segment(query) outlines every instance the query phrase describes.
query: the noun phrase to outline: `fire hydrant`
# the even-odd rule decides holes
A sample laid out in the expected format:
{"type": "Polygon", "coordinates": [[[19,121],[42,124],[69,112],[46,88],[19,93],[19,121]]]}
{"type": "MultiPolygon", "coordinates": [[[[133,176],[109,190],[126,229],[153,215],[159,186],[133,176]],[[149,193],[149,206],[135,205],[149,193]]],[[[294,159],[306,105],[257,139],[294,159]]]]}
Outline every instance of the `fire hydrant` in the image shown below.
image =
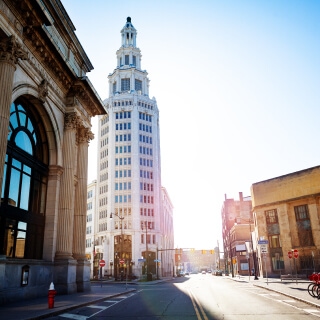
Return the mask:
{"type": "Polygon", "coordinates": [[[54,287],[54,286],[53,282],[51,282],[48,293],[48,308],[50,309],[54,308],[54,299],[57,292],[56,291],[54,287]]]}

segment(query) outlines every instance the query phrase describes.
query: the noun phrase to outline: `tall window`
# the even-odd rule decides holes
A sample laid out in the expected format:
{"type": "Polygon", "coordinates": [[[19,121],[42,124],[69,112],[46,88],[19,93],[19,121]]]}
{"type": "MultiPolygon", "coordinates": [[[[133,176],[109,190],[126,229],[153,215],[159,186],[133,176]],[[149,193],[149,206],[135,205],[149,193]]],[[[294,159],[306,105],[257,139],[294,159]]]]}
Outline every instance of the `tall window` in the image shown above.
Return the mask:
{"type": "Polygon", "coordinates": [[[45,197],[46,193],[48,169],[45,163],[48,158],[47,143],[40,117],[30,111],[36,109],[26,101],[22,99],[16,101],[11,105],[9,130],[2,188],[1,193],[0,220],[0,253],[12,258],[42,259],[42,248],[44,232],[45,215],[45,197]]]}
{"type": "Polygon", "coordinates": [[[300,242],[300,246],[313,246],[314,244],[309,216],[308,207],[307,205],[303,205],[299,206],[295,206],[294,208],[297,225],[298,236],[300,242]]]}
{"type": "Polygon", "coordinates": [[[129,91],[130,89],[130,79],[128,78],[123,78],[125,79],[121,79],[121,91],[129,91]]]}
{"type": "Polygon", "coordinates": [[[273,210],[269,210],[265,211],[266,216],[266,220],[267,224],[271,224],[278,223],[278,219],[277,210],[275,209],[271,209],[273,210]]]}
{"type": "Polygon", "coordinates": [[[125,65],[129,65],[129,55],[125,55],[125,65]]]}
{"type": "Polygon", "coordinates": [[[282,269],[284,269],[284,264],[283,253],[281,245],[280,228],[278,218],[277,209],[273,209],[269,210],[266,210],[265,212],[267,228],[267,231],[269,243],[270,256],[272,263],[272,267],[274,271],[282,269]]]}
{"type": "Polygon", "coordinates": [[[116,92],[116,88],[117,84],[115,81],[113,84],[113,94],[117,93],[116,92]]]}
{"type": "Polygon", "coordinates": [[[140,80],[135,79],[135,90],[137,91],[141,90],[139,91],[142,91],[142,81],[140,80]]]}

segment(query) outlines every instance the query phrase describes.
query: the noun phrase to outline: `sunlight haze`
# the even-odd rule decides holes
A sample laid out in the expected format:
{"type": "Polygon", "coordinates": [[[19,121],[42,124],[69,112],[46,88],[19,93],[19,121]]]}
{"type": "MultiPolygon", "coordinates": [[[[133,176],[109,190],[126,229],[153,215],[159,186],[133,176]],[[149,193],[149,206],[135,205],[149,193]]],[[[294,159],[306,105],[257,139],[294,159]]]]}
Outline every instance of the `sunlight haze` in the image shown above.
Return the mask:
{"type": "MultiPolygon", "coordinates": [[[[142,69],[147,71],[150,82],[150,98],[155,97],[160,113],[161,170],[162,184],[167,190],[174,207],[175,246],[184,248],[213,249],[219,240],[221,250],[221,208],[225,197],[239,199],[239,192],[243,192],[243,196],[250,196],[250,187],[254,183],[319,165],[320,151],[317,140],[320,129],[320,1],[207,1],[203,0],[191,1],[155,1],[61,0],[76,29],[75,33],[94,67],[87,75],[103,101],[109,96],[108,74],[116,68],[116,52],[121,44],[120,31],[125,24],[127,17],[131,17],[133,26],[137,29],[137,45],[142,51],[142,69]]],[[[96,139],[90,142],[88,183],[97,178],[97,116],[92,122],[96,139]]]]}

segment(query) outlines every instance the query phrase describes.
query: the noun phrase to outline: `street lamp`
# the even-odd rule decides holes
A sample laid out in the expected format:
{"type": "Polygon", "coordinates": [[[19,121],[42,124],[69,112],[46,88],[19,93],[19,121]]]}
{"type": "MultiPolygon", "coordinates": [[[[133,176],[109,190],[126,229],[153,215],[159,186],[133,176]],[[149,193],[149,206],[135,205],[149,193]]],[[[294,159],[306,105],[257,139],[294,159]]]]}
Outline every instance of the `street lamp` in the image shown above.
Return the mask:
{"type": "Polygon", "coordinates": [[[251,223],[253,222],[252,219],[249,219],[247,220],[240,217],[235,219],[235,223],[237,223],[238,220],[243,221],[249,223],[250,230],[251,244],[251,248],[253,257],[254,269],[254,280],[259,280],[257,276],[257,272],[256,259],[256,254],[253,247],[253,241],[251,229],[251,223]]]}
{"type": "MultiPolygon", "coordinates": [[[[121,262],[123,254],[122,249],[124,248],[122,247],[123,241],[123,236],[122,225],[122,221],[124,218],[124,216],[120,216],[118,213],[114,213],[114,215],[118,217],[120,220],[120,227],[121,231],[120,242],[120,251],[119,264],[121,264],[121,262]]],[[[117,279],[117,269],[120,271],[120,268],[116,260],[115,263],[114,271],[115,275],[115,279],[117,279]],[[117,265],[119,267],[117,268],[116,267],[117,265]]],[[[112,217],[113,213],[110,213],[110,219],[114,218],[112,217]]]]}

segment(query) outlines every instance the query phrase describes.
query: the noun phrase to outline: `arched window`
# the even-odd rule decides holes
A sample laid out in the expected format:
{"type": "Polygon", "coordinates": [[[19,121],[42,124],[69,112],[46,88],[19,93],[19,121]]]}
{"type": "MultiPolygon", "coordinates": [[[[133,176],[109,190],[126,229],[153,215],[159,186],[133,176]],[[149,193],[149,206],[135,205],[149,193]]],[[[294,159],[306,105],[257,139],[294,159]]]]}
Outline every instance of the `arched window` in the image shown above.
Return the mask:
{"type": "Polygon", "coordinates": [[[44,154],[48,150],[42,123],[41,118],[32,112],[36,108],[26,101],[22,99],[13,102],[10,109],[10,121],[5,162],[3,182],[1,192],[0,221],[0,253],[12,258],[42,259],[44,228],[45,199],[47,183],[48,168],[44,161],[49,156],[44,154]]]}

